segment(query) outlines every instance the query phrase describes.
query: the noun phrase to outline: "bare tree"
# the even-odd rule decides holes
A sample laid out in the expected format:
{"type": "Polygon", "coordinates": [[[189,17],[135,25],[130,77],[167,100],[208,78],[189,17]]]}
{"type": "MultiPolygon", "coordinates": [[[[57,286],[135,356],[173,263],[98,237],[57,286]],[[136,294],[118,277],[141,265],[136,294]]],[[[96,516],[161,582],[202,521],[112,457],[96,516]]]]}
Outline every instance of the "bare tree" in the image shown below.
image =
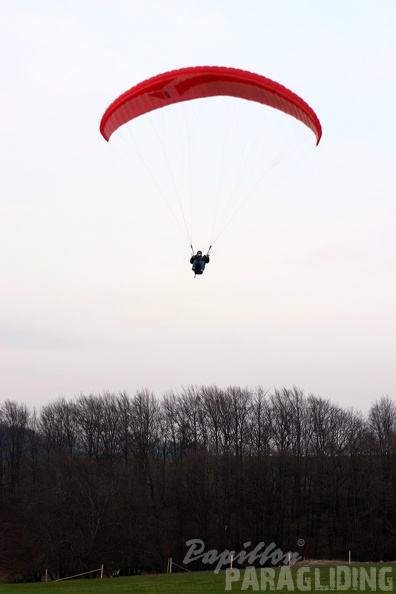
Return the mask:
{"type": "Polygon", "coordinates": [[[272,435],[273,451],[280,453],[291,453],[295,436],[294,433],[294,410],[288,390],[285,389],[281,390],[275,390],[273,394],[270,397],[272,435]]]}
{"type": "Polygon", "coordinates": [[[39,420],[38,429],[41,434],[44,449],[48,452],[53,451],[63,451],[73,455],[77,454],[78,439],[78,435],[76,413],[76,407],[74,403],[66,400],[63,396],[48,405],[42,407],[39,420]]]}
{"type": "Polygon", "coordinates": [[[124,391],[119,393],[117,398],[118,416],[118,441],[120,452],[126,466],[128,465],[133,450],[132,425],[132,419],[133,413],[132,400],[125,391],[124,391]]]}
{"type": "Polygon", "coordinates": [[[396,403],[387,396],[383,396],[379,401],[373,404],[369,412],[368,421],[369,427],[374,437],[376,445],[381,456],[389,457],[391,455],[396,453],[396,403]]]}
{"type": "Polygon", "coordinates": [[[259,458],[269,456],[271,449],[270,443],[271,439],[271,423],[270,408],[268,396],[268,392],[261,387],[258,387],[252,399],[252,405],[249,417],[249,437],[250,455],[255,456],[259,458]]]}
{"type": "Polygon", "coordinates": [[[121,412],[119,406],[119,398],[114,394],[106,391],[98,398],[102,414],[101,422],[101,436],[102,456],[108,460],[113,461],[121,455],[119,428],[121,419],[121,412]]]}
{"type": "Polygon", "coordinates": [[[131,432],[134,454],[142,470],[148,470],[150,459],[158,453],[159,440],[160,434],[161,412],[160,407],[153,393],[146,389],[137,392],[132,399],[131,408],[131,432]]]}
{"type": "Polygon", "coordinates": [[[29,426],[30,413],[26,405],[12,401],[6,400],[0,410],[0,418],[3,428],[3,439],[6,463],[9,470],[9,480],[10,490],[14,491],[19,482],[22,460],[26,450],[26,436],[29,426]]]}
{"type": "Polygon", "coordinates": [[[89,459],[97,459],[101,458],[103,454],[102,441],[102,433],[104,429],[103,412],[103,404],[101,399],[92,394],[86,396],[81,394],[76,400],[75,404],[76,418],[76,424],[79,437],[79,443],[82,454],[88,456],[89,459]]]}
{"type": "Polygon", "coordinates": [[[203,413],[206,419],[206,425],[209,444],[215,455],[219,455],[221,448],[221,441],[224,441],[224,436],[221,440],[222,412],[222,404],[221,404],[223,397],[222,391],[215,386],[210,386],[208,387],[202,387],[201,392],[202,397],[203,413]]]}

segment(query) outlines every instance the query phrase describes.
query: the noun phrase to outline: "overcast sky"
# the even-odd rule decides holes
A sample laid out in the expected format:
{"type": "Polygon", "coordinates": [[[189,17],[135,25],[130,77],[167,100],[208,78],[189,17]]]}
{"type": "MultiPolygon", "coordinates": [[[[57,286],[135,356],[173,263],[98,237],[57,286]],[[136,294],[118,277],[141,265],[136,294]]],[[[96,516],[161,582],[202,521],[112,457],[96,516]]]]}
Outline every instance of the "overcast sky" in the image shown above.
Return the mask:
{"type": "MultiPolygon", "coordinates": [[[[272,388],[293,387],[366,412],[382,395],[396,396],[396,3],[392,0],[141,0],[0,0],[1,254],[1,400],[10,399],[38,407],[59,397],[111,391],[150,389],[158,396],[191,384],[272,388]],[[308,151],[296,168],[286,169],[280,183],[236,217],[214,245],[210,264],[202,277],[194,279],[189,262],[190,246],[139,168],[125,166],[124,158],[99,133],[100,118],[108,105],[123,92],[144,79],[174,68],[209,64],[243,68],[274,79],[300,95],[312,106],[323,124],[322,143],[308,151]]],[[[199,181],[194,178],[204,201],[208,181],[203,171],[199,181]]],[[[198,235],[195,247],[206,250],[198,235]]]]}

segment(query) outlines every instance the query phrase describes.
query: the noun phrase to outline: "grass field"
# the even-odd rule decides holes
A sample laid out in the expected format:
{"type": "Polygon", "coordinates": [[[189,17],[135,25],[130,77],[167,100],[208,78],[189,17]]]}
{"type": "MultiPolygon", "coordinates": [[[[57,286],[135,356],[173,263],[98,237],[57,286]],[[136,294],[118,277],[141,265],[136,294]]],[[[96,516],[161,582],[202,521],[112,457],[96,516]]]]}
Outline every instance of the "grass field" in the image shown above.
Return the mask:
{"type": "Polygon", "coordinates": [[[305,573],[295,567],[289,573],[288,568],[273,570],[269,581],[267,573],[263,584],[259,570],[253,574],[241,572],[238,580],[232,583],[229,578],[227,591],[226,573],[203,573],[139,576],[126,578],[78,580],[29,584],[0,584],[0,594],[102,594],[219,594],[225,592],[283,591],[308,592],[340,592],[345,593],[360,592],[396,592],[396,565],[370,565],[366,564],[362,566],[345,567],[341,576],[338,568],[322,567],[315,576],[315,568],[306,568],[305,573]]]}
{"type": "Polygon", "coordinates": [[[147,594],[218,594],[224,592],[225,584],[225,574],[201,573],[203,574],[181,574],[140,576],[124,578],[81,580],[28,584],[0,584],[0,594],[52,594],[56,593],[63,594],[147,594]]]}

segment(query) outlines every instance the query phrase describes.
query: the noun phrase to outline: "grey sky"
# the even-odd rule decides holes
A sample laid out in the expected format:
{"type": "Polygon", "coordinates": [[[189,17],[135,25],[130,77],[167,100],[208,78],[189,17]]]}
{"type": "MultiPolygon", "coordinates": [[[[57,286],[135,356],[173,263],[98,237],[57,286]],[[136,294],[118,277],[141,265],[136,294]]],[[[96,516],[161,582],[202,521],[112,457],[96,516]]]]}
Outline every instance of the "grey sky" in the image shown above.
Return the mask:
{"type": "Polygon", "coordinates": [[[382,395],[396,396],[396,230],[395,226],[396,89],[396,6],[393,0],[282,0],[138,1],[106,0],[2,0],[0,25],[1,69],[0,117],[1,137],[1,400],[8,398],[39,406],[61,395],[149,388],[157,395],[190,384],[206,384],[274,387],[295,386],[340,404],[365,410],[382,395]],[[110,101],[143,79],[173,68],[206,64],[232,66],[257,72],[282,83],[303,97],[315,110],[323,125],[323,138],[274,190],[274,200],[256,201],[224,233],[214,247],[212,260],[203,277],[194,280],[188,263],[189,247],[160,203],[134,168],[131,172],[99,134],[99,120],[110,101]]]}

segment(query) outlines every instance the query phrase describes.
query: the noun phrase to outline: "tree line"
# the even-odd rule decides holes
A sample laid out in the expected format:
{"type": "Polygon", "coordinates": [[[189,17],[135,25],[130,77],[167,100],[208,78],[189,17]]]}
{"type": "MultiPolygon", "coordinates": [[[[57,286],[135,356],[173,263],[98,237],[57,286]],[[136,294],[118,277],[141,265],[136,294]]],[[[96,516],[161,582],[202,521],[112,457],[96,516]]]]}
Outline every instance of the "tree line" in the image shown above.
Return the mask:
{"type": "MultiPolygon", "coordinates": [[[[294,551],[306,558],[347,559],[350,550],[355,561],[395,560],[396,540],[396,405],[387,395],[380,398],[365,415],[354,409],[347,409],[294,387],[266,391],[260,387],[253,390],[239,387],[191,386],[179,392],[167,392],[159,399],[147,389],[130,396],[126,392],[80,395],[71,400],[61,397],[36,411],[9,399],[0,404],[0,572],[27,580],[40,579],[44,569],[53,577],[63,577],[105,565],[106,574],[134,574],[145,570],[164,571],[169,557],[181,566],[187,551],[186,541],[200,538],[208,549],[241,551],[246,544],[273,543],[283,551],[294,551]]],[[[198,560],[187,567],[192,570],[209,569],[198,560]]]]}

